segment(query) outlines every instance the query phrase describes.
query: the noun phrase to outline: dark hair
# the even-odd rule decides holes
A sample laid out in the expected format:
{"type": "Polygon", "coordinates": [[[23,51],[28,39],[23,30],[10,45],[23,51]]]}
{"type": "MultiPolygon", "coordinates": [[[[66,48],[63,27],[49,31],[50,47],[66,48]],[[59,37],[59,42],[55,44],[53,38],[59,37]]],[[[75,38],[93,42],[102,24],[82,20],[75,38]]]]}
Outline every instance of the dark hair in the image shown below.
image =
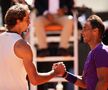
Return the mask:
{"type": "Polygon", "coordinates": [[[11,6],[8,10],[5,16],[5,24],[6,24],[8,29],[10,29],[15,26],[15,25],[17,21],[17,20],[21,20],[21,22],[26,15],[27,10],[29,10],[27,6],[27,5],[20,4],[16,4],[16,5],[11,6]]]}
{"type": "Polygon", "coordinates": [[[108,27],[103,34],[102,38],[102,42],[106,45],[108,45],[108,27]]]}
{"type": "Polygon", "coordinates": [[[105,27],[102,20],[99,16],[95,15],[92,15],[86,20],[90,21],[92,28],[98,28],[100,33],[100,37],[102,38],[102,36],[105,30],[105,27]]]}

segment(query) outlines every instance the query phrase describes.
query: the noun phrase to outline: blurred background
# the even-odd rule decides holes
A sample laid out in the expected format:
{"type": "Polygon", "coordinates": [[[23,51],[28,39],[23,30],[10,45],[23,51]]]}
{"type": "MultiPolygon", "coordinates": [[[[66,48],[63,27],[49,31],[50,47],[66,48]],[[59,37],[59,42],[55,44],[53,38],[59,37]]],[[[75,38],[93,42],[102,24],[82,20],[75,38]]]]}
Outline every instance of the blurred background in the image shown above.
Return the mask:
{"type": "MultiPolygon", "coordinates": [[[[34,55],[34,60],[36,63],[37,68],[39,72],[46,72],[50,70],[51,70],[52,65],[54,62],[63,61],[65,64],[69,72],[77,74],[82,75],[83,68],[84,62],[88,53],[90,50],[90,49],[83,41],[81,34],[82,27],[84,23],[89,16],[93,14],[99,15],[102,19],[104,22],[106,28],[108,28],[108,0],[74,0],[75,4],[74,6],[75,10],[76,11],[72,12],[72,15],[75,21],[73,25],[74,25],[74,31],[68,41],[68,48],[65,50],[63,51],[69,52],[68,54],[58,55],[57,53],[58,47],[60,40],[60,33],[62,28],[57,26],[58,27],[52,26],[44,29],[48,29],[44,32],[46,32],[46,35],[48,44],[48,48],[45,50],[40,50],[38,45],[39,39],[38,41],[37,36],[35,33],[35,29],[37,29],[37,27],[35,27],[35,20],[37,20],[38,15],[34,15],[37,13],[37,9],[34,4],[35,1],[33,0],[16,0],[10,1],[12,0],[0,0],[0,27],[5,26],[5,23],[3,22],[4,18],[3,12],[2,11],[7,9],[8,8],[12,5],[16,3],[24,3],[28,4],[31,10],[31,15],[30,20],[31,18],[31,24],[28,30],[28,32],[23,33],[23,35],[24,39],[30,43],[33,49],[34,55]],[[46,56],[46,50],[50,52],[46,56]],[[9,5],[7,8],[6,5],[9,5]],[[4,7],[1,6],[4,5],[4,7]],[[56,29],[58,30],[53,30],[56,29]]],[[[42,85],[37,86],[37,89],[35,86],[34,88],[29,85],[30,86],[30,90],[69,90],[85,90],[77,87],[75,87],[71,84],[67,83],[64,79],[58,78],[59,79],[54,79],[47,83],[42,85]],[[59,85],[60,88],[59,89],[57,85],[59,85]]]]}

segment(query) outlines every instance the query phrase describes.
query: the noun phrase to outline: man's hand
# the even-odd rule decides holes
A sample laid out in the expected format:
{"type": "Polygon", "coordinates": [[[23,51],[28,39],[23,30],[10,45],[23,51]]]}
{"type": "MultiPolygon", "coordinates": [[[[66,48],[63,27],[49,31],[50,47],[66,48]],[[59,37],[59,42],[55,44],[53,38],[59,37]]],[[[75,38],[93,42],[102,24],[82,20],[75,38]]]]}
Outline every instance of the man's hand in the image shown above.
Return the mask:
{"type": "Polygon", "coordinates": [[[58,76],[64,76],[62,75],[66,72],[66,68],[63,62],[57,62],[59,63],[54,63],[52,67],[52,68],[57,75],[58,76]]]}

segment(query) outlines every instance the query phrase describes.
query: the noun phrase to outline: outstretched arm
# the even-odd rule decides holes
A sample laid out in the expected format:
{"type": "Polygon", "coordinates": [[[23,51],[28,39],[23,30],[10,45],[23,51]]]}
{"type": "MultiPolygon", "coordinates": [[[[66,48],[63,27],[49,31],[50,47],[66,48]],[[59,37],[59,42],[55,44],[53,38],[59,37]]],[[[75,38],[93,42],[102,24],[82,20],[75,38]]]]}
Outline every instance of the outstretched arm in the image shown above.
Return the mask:
{"type": "Polygon", "coordinates": [[[56,72],[57,70],[59,74],[57,75],[61,76],[71,83],[83,88],[86,88],[86,84],[85,83],[80,76],[76,76],[73,74],[66,71],[66,66],[62,63],[64,62],[58,62],[60,63],[56,63],[53,65],[53,69],[56,69],[56,72]],[[58,68],[56,68],[56,67],[57,67],[58,68]]]}
{"type": "Polygon", "coordinates": [[[28,75],[28,77],[30,81],[33,85],[37,85],[42,84],[48,81],[52,78],[56,76],[58,75],[56,74],[58,74],[56,70],[52,69],[52,70],[46,73],[42,73],[42,74],[37,72],[37,70],[34,65],[32,61],[33,60],[33,56],[32,51],[29,45],[23,40],[18,40],[20,41],[17,41],[14,47],[15,54],[24,61],[23,62],[23,63],[26,71],[28,75]]]}

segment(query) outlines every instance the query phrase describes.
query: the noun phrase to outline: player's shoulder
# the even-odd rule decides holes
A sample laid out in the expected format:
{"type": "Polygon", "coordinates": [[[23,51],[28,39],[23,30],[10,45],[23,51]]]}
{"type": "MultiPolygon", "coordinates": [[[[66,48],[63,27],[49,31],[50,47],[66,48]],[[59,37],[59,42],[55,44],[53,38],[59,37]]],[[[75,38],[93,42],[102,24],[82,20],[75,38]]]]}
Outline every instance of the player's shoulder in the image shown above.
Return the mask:
{"type": "Polygon", "coordinates": [[[31,47],[30,46],[25,40],[21,39],[19,40],[15,43],[14,48],[21,50],[21,51],[24,50],[24,51],[31,50],[31,47]]]}
{"type": "Polygon", "coordinates": [[[21,58],[22,57],[28,56],[32,55],[32,51],[30,46],[25,40],[21,39],[17,41],[14,46],[14,51],[17,56],[21,58]]]}

